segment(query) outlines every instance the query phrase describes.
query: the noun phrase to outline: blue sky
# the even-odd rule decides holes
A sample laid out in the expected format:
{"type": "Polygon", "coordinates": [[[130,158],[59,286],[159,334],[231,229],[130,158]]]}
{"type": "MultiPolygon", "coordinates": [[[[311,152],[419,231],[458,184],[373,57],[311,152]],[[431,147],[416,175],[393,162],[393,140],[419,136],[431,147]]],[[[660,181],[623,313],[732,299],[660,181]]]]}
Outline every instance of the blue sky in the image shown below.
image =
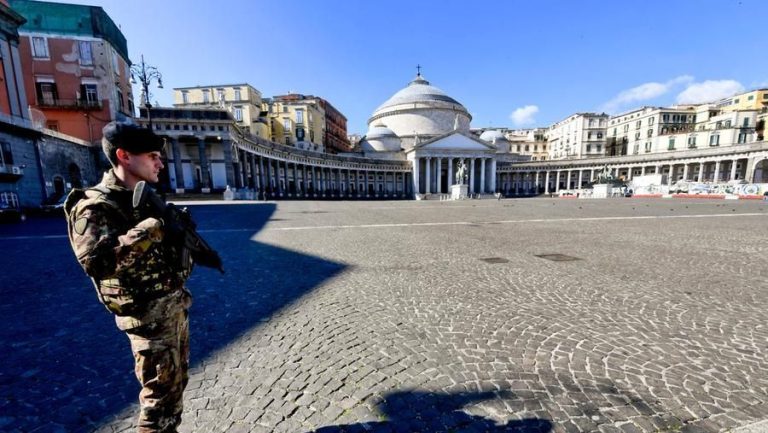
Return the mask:
{"type": "Polygon", "coordinates": [[[292,92],[323,96],[347,117],[349,133],[365,133],[369,116],[378,106],[413,79],[419,63],[424,77],[464,105],[473,116],[472,127],[522,127],[547,126],[576,112],[620,112],[645,105],[670,105],[679,102],[701,102],[768,85],[768,39],[764,32],[768,0],[645,0],[641,1],[553,0],[526,1],[448,0],[431,1],[303,0],[283,1],[227,0],[69,0],[73,3],[101,6],[121,28],[128,41],[130,59],[136,63],[141,55],[163,73],[165,89],[153,89],[153,99],[164,105],[172,105],[172,87],[248,82],[266,97],[292,92]]]}

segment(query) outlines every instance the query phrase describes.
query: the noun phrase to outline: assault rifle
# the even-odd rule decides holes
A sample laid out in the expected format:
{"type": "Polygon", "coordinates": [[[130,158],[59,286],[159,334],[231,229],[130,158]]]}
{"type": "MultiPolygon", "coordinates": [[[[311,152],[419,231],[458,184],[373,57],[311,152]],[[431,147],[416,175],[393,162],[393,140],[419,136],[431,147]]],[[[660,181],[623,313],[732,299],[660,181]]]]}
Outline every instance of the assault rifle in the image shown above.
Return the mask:
{"type": "Polygon", "coordinates": [[[196,224],[192,219],[189,211],[185,208],[178,209],[174,204],[167,204],[143,181],[139,181],[135,187],[132,201],[134,209],[146,208],[155,214],[162,215],[165,225],[169,231],[179,231],[183,247],[188,250],[194,262],[202,266],[217,269],[223,274],[224,272],[221,259],[217,252],[210,247],[207,243],[196,231],[196,224]]]}

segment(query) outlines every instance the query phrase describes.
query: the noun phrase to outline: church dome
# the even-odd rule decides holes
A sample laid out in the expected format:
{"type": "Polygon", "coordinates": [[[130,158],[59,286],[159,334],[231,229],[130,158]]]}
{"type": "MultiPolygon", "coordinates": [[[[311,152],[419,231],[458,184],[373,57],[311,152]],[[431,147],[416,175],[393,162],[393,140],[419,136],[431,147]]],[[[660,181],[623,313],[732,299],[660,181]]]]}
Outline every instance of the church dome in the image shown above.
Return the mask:
{"type": "Polygon", "coordinates": [[[384,123],[401,141],[404,147],[410,147],[416,144],[414,139],[417,135],[424,140],[456,130],[462,132],[469,132],[471,116],[466,108],[460,103],[422,77],[420,72],[414,80],[387,100],[376,109],[368,122],[369,126],[373,131],[379,123],[384,123]]]}
{"type": "Polygon", "coordinates": [[[386,109],[392,107],[404,104],[438,102],[442,102],[458,106],[465,111],[466,110],[458,101],[444,93],[441,89],[433,86],[419,74],[409,85],[396,93],[376,109],[375,113],[386,109]]]}
{"type": "Polygon", "coordinates": [[[497,148],[497,152],[502,153],[508,153],[510,150],[510,143],[506,136],[501,132],[497,130],[487,130],[480,135],[480,139],[489,143],[493,144],[497,148]]]}
{"type": "Polygon", "coordinates": [[[396,152],[401,150],[401,142],[397,135],[390,129],[378,122],[377,124],[369,128],[361,145],[365,152],[396,152]]]}
{"type": "Polygon", "coordinates": [[[480,139],[490,143],[492,143],[496,140],[503,140],[508,141],[504,134],[497,130],[486,130],[480,135],[480,139]]]}

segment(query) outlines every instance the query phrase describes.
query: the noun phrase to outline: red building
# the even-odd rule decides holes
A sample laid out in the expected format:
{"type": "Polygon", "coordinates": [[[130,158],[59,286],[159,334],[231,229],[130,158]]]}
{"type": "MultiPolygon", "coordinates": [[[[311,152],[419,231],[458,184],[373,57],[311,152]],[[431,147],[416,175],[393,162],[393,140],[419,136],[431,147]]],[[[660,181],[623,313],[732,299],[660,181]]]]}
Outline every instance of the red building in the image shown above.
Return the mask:
{"type": "Polygon", "coordinates": [[[134,110],[130,80],[130,61],[128,56],[126,39],[117,26],[101,7],[66,4],[26,0],[10,0],[11,7],[27,21],[19,29],[20,37],[19,50],[32,121],[44,127],[95,144],[99,142],[103,126],[121,113],[132,118],[134,110]]]}

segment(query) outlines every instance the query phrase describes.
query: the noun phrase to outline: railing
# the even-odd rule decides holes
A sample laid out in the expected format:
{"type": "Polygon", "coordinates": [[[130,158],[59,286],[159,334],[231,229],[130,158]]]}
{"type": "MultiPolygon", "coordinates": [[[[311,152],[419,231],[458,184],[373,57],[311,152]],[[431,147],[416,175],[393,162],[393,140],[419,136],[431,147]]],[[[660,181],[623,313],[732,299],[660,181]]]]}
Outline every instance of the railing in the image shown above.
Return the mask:
{"type": "Polygon", "coordinates": [[[38,98],[37,105],[44,108],[62,108],[77,109],[96,110],[100,110],[102,107],[101,101],[94,101],[79,99],[65,99],[57,98],[53,99],[49,98],[38,98]]]}

